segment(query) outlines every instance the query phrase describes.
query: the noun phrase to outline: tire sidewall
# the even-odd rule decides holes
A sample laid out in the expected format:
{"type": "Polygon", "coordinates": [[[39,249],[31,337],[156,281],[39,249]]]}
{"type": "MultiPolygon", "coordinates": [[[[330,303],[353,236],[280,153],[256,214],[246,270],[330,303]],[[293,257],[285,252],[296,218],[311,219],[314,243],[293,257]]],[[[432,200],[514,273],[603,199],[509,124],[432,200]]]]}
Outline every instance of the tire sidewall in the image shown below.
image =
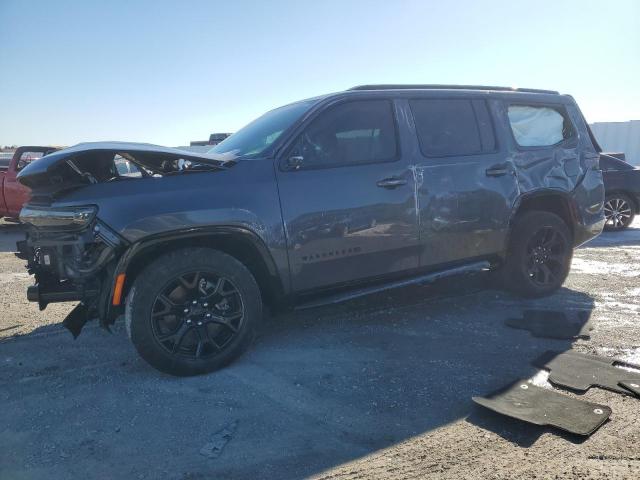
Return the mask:
{"type": "Polygon", "coordinates": [[[229,363],[243,352],[252,341],[256,326],[262,314],[262,303],[259,289],[252,275],[244,265],[233,257],[217,250],[202,248],[193,248],[171,252],[161,257],[144,269],[138,276],[127,299],[125,320],[130,339],[143,359],[157,369],[166,373],[183,376],[210,372],[218,369],[229,363]],[[170,281],[180,275],[200,270],[214,272],[232,282],[239,292],[244,306],[244,317],[241,329],[221,353],[211,358],[193,359],[172,354],[166,351],[155,338],[151,320],[151,310],[157,296],[170,281]]]}
{"type": "Polygon", "coordinates": [[[517,219],[512,230],[511,240],[505,267],[507,287],[518,294],[528,297],[539,297],[551,294],[561,287],[569,273],[573,252],[573,243],[569,229],[563,220],[558,216],[549,212],[536,211],[534,212],[527,212],[517,219]],[[546,286],[537,285],[529,277],[527,265],[527,247],[532,237],[543,228],[552,228],[562,235],[567,251],[558,280],[554,283],[546,286]]]}

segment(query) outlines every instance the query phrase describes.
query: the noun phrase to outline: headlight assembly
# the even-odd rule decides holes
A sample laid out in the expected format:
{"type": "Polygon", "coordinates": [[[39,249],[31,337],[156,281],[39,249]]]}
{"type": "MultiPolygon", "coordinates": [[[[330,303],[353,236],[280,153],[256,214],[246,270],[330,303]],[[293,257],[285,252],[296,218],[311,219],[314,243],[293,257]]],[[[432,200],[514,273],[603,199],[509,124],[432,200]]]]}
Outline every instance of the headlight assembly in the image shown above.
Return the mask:
{"type": "Polygon", "coordinates": [[[32,226],[39,229],[58,230],[81,230],[88,226],[94,219],[97,213],[97,206],[61,207],[55,208],[26,206],[21,210],[19,218],[21,222],[32,226]]]}

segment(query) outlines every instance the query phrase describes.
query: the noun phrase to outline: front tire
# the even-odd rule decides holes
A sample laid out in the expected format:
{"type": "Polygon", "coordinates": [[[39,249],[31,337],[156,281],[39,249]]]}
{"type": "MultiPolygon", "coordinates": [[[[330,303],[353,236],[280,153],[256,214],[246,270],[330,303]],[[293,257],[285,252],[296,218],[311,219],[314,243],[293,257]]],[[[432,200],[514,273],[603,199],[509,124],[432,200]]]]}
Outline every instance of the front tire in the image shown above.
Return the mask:
{"type": "Polygon", "coordinates": [[[569,272],[573,253],[571,232],[563,220],[558,216],[549,212],[541,211],[529,211],[516,218],[513,226],[503,273],[503,279],[506,288],[525,297],[539,297],[549,295],[561,287],[569,272]]]}
{"type": "Polygon", "coordinates": [[[620,193],[615,193],[606,196],[604,207],[605,215],[605,224],[604,229],[608,231],[617,231],[625,229],[633,222],[635,214],[634,210],[635,208],[633,203],[627,195],[620,193]]]}
{"type": "Polygon", "coordinates": [[[127,300],[125,321],[131,340],[141,357],[155,368],[163,372],[179,376],[197,375],[214,371],[229,363],[246,350],[253,338],[256,326],[262,315],[262,302],[259,288],[250,271],[235,258],[220,251],[204,248],[191,248],[174,251],[161,256],[138,275],[127,300]]]}

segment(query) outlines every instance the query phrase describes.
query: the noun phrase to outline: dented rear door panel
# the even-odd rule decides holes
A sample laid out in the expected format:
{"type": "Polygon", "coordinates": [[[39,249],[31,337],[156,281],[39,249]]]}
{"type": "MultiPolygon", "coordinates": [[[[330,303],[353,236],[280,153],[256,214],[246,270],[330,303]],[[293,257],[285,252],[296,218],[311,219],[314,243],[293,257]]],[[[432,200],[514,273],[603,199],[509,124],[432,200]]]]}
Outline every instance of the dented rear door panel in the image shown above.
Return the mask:
{"type": "MultiPolygon", "coordinates": [[[[472,98],[486,99],[492,119],[496,140],[496,152],[459,156],[427,157],[421,152],[413,116],[408,100],[399,100],[408,121],[403,130],[415,177],[418,218],[421,246],[420,265],[427,267],[476,257],[500,255],[506,250],[509,230],[519,205],[530,195],[545,194],[559,194],[568,199],[577,221],[574,230],[575,243],[579,244],[601,231],[603,187],[597,164],[597,153],[591,141],[582,115],[571,97],[539,95],[535,98],[513,94],[507,97],[487,95],[472,98]],[[514,138],[506,111],[510,103],[548,105],[565,109],[574,129],[574,136],[551,147],[520,147],[514,138]]],[[[432,98],[443,98],[440,94],[434,93],[432,98]]],[[[422,94],[419,98],[431,98],[422,94]]]]}
{"type": "Polygon", "coordinates": [[[519,193],[513,167],[504,154],[498,135],[497,150],[493,153],[461,156],[435,157],[425,157],[421,151],[411,110],[407,101],[402,101],[408,121],[405,130],[405,142],[409,145],[416,181],[416,200],[419,207],[419,226],[422,249],[420,257],[420,264],[427,267],[496,253],[502,249],[507,235],[512,207],[519,193]]]}
{"type": "MultiPolygon", "coordinates": [[[[604,187],[598,163],[599,155],[591,140],[586,122],[574,100],[568,96],[559,96],[535,99],[530,97],[522,98],[515,94],[513,99],[492,101],[496,121],[503,133],[509,159],[514,165],[520,194],[519,202],[528,197],[540,194],[559,194],[567,199],[575,222],[573,226],[574,244],[578,245],[600,233],[604,224],[603,204],[604,200],[604,187]],[[507,109],[510,104],[521,104],[558,107],[563,108],[571,122],[574,131],[572,136],[556,145],[548,147],[522,147],[517,144],[511,130],[507,113],[507,109]]],[[[512,215],[516,214],[518,209],[514,208],[512,215]]]]}
{"type": "Polygon", "coordinates": [[[507,155],[514,166],[520,192],[524,194],[536,190],[553,189],[568,193],[574,190],[585,172],[583,155],[586,151],[585,139],[590,145],[590,140],[581,138],[578,121],[582,122],[578,111],[570,105],[558,104],[557,97],[555,102],[544,100],[536,101],[530,98],[520,99],[516,97],[511,101],[493,101],[492,105],[497,123],[502,131],[507,155]],[[513,136],[507,113],[509,104],[519,105],[523,104],[543,107],[548,106],[565,108],[576,131],[574,136],[557,145],[546,147],[520,147],[513,136]]]}

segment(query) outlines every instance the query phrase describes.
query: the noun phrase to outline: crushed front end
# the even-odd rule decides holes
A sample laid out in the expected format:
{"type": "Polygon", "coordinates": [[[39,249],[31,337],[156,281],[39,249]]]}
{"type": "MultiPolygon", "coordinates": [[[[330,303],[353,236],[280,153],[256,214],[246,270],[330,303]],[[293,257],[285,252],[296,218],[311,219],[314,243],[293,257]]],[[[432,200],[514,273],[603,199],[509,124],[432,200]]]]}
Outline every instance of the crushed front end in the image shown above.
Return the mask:
{"type": "Polygon", "coordinates": [[[154,193],[163,188],[158,182],[168,179],[180,185],[183,175],[226,170],[234,163],[233,159],[146,144],[115,142],[97,142],[81,144],[52,153],[26,166],[18,175],[18,181],[31,190],[31,201],[20,211],[20,220],[28,229],[26,240],[18,244],[18,256],[28,261],[28,271],[35,276],[35,284],[28,289],[28,299],[38,303],[41,309],[54,302],[80,301],[80,303],[64,322],[76,337],[85,322],[96,318],[107,328],[123,310],[125,271],[116,271],[118,263],[136,239],[123,234],[128,223],[144,217],[154,193]],[[131,198],[139,199],[137,206],[139,215],[129,215],[132,204],[128,203],[131,198]]]}
{"type": "Polygon", "coordinates": [[[35,284],[28,288],[27,296],[30,301],[37,302],[42,311],[49,303],[75,301],[80,302],[63,323],[76,337],[88,320],[98,318],[105,328],[110,323],[109,314],[109,300],[112,287],[115,261],[126,247],[126,241],[97,218],[97,207],[91,206],[57,208],[26,205],[22,210],[20,219],[27,227],[26,240],[17,243],[18,256],[28,262],[27,266],[29,273],[35,275],[35,284]]]}

